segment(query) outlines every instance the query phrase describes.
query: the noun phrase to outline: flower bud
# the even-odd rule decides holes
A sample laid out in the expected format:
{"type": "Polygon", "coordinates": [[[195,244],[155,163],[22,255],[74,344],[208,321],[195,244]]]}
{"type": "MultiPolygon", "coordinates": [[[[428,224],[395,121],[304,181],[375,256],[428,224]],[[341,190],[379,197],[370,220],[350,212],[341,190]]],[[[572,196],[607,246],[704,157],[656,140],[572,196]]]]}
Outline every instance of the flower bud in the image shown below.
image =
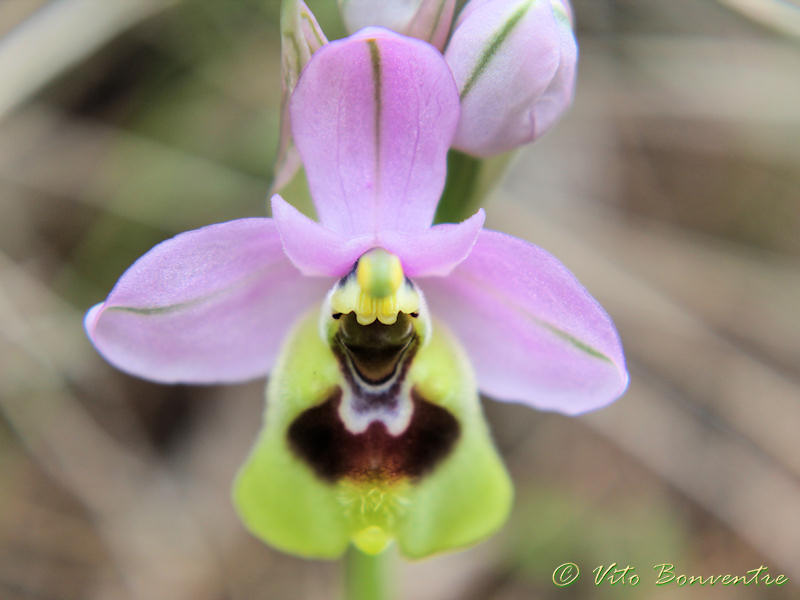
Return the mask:
{"type": "Polygon", "coordinates": [[[454,74],[461,98],[461,119],[453,146],[472,155],[484,157],[507,151],[540,137],[571,103],[574,87],[577,56],[577,47],[572,30],[569,10],[562,0],[471,0],[462,12],[445,53],[445,57],[454,74]]]}
{"type": "Polygon", "coordinates": [[[442,50],[450,30],[456,0],[338,0],[344,22],[351,33],[368,26],[382,26],[408,36],[425,40],[442,50]]]}
{"type": "Polygon", "coordinates": [[[291,131],[288,114],[288,100],[297,83],[302,70],[315,51],[328,42],[314,15],[302,0],[283,0],[281,9],[282,91],[282,104],[281,127],[278,154],[275,165],[272,191],[276,191],[284,187],[292,178],[301,165],[300,158],[292,142],[291,131]]]}
{"type": "Polygon", "coordinates": [[[353,32],[368,26],[382,26],[402,33],[410,23],[423,1],[421,0],[339,0],[339,6],[344,21],[348,29],[353,32]]]}

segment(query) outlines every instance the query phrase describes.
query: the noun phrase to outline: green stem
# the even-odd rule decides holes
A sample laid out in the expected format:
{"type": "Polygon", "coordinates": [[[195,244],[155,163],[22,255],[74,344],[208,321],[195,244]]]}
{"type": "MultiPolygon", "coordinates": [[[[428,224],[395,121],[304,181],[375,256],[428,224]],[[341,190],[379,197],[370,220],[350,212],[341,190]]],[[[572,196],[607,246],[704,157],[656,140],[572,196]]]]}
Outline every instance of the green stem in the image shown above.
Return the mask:
{"type": "Polygon", "coordinates": [[[391,596],[388,583],[388,561],[390,550],[377,555],[368,555],[351,546],[345,557],[345,600],[389,600],[391,596]]]}
{"type": "Polygon", "coordinates": [[[447,159],[447,177],[445,187],[434,219],[434,223],[448,223],[459,222],[469,217],[486,203],[486,197],[505,172],[509,162],[515,153],[513,151],[486,159],[473,157],[455,150],[450,150],[447,159]]]}

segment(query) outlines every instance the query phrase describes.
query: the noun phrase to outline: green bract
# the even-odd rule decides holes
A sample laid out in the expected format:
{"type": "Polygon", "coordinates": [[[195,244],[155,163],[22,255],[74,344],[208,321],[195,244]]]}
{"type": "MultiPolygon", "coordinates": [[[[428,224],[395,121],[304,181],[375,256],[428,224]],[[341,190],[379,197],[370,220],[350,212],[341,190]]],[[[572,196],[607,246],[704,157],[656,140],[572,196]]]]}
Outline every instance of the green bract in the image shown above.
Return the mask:
{"type": "MultiPolygon", "coordinates": [[[[488,434],[471,367],[460,347],[440,323],[435,324],[429,340],[411,359],[406,375],[415,396],[437,408],[414,411],[418,420],[428,418],[429,423],[413,423],[408,430],[437,424],[443,413],[452,417],[457,425],[457,436],[443,457],[423,473],[411,476],[381,475],[382,469],[355,471],[333,478],[323,476],[296,447],[290,433],[309,411],[319,410],[349,384],[344,371],[331,346],[320,337],[316,310],[299,324],[285,342],[267,389],[267,400],[263,427],[251,453],[234,483],[234,502],[243,521],[254,534],[280,550],[307,557],[332,558],[340,556],[352,540],[364,553],[380,553],[393,538],[405,556],[417,558],[470,544],[490,535],[506,520],[512,498],[512,484],[488,434]]],[[[336,412],[330,420],[317,421],[316,440],[330,436],[332,427],[344,427],[336,412]]],[[[363,447],[371,430],[344,444],[349,448],[363,447]]],[[[420,436],[405,448],[413,453],[420,436]]],[[[322,469],[337,470],[329,464],[322,469]]],[[[385,427],[376,423],[371,428],[385,427]]]]}

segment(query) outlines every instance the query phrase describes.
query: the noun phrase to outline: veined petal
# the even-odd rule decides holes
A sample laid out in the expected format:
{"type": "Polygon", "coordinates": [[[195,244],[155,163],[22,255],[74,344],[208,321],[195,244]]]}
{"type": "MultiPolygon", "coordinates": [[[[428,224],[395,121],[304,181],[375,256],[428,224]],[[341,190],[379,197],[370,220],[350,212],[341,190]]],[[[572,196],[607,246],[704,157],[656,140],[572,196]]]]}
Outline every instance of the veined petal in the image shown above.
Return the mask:
{"type": "Polygon", "coordinates": [[[442,51],[449,33],[455,7],[455,0],[339,0],[341,14],[347,28],[351,33],[365,27],[374,26],[384,27],[405,35],[427,41],[442,51]]]}
{"type": "Polygon", "coordinates": [[[427,0],[338,0],[341,14],[348,31],[352,33],[369,26],[380,26],[399,32],[404,32],[418,11],[420,6],[427,0]]]}
{"type": "Polygon", "coordinates": [[[303,0],[283,0],[281,10],[282,78],[283,89],[285,93],[291,93],[296,85],[302,71],[314,53],[328,41],[314,15],[303,0]]]}
{"type": "Polygon", "coordinates": [[[427,41],[439,49],[443,50],[449,34],[455,7],[455,0],[423,0],[413,18],[404,32],[407,35],[427,41]]]}
{"type": "Polygon", "coordinates": [[[323,297],[331,281],[303,277],[284,255],[276,228],[271,219],[256,218],[231,221],[183,233],[156,246],[132,265],[118,281],[106,301],[93,307],[86,315],[85,327],[96,348],[109,362],[129,373],[160,382],[210,383],[246,380],[264,375],[271,367],[283,337],[298,316],[323,297]]]}
{"type": "Polygon", "coordinates": [[[541,133],[533,108],[552,81],[560,61],[560,38],[550,0],[510,0],[472,1],[465,9],[448,44],[445,56],[453,72],[460,92],[462,113],[453,146],[472,155],[485,157],[510,150],[533,139],[541,133]]]}
{"type": "Polygon", "coordinates": [[[404,37],[380,28],[369,28],[349,38],[327,44],[315,53],[302,75],[291,100],[291,111],[293,134],[305,166],[311,192],[321,223],[332,230],[350,237],[387,230],[400,231],[418,230],[429,226],[442,190],[446,173],[446,155],[456,127],[459,112],[457,91],[449,68],[435,48],[424,42],[404,37]]]}
{"type": "Polygon", "coordinates": [[[442,224],[417,232],[385,232],[380,235],[380,246],[401,257],[404,272],[408,277],[446,276],[460,263],[466,259],[473,247],[485,220],[485,212],[481,209],[469,219],[457,224],[442,224]]]}
{"type": "Polygon", "coordinates": [[[308,218],[276,194],[271,200],[272,214],[278,229],[285,254],[304,275],[340,277],[348,273],[357,259],[367,250],[376,245],[374,236],[368,235],[349,239],[308,218]]]}
{"type": "Polygon", "coordinates": [[[542,409],[575,414],[598,408],[618,398],[626,389],[628,378],[620,340],[611,320],[603,309],[560,262],[542,249],[506,234],[483,230],[468,258],[457,267],[449,277],[425,279],[421,284],[432,314],[448,323],[466,348],[476,370],[480,390],[499,400],[522,402],[542,409]]]}

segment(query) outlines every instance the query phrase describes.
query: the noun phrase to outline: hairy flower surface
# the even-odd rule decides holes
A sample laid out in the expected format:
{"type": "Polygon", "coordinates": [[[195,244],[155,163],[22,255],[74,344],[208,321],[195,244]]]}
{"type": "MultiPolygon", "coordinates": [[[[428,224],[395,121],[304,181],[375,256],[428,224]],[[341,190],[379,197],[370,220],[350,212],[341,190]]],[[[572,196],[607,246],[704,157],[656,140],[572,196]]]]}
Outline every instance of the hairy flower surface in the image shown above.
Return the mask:
{"type": "Polygon", "coordinates": [[[366,552],[379,552],[394,538],[407,556],[422,556],[482,539],[502,523],[510,506],[511,486],[490,440],[478,401],[477,388],[494,398],[572,414],[601,407],[623,394],[628,379],[619,338],[609,317],[566,268],[547,252],[517,238],[483,228],[483,210],[460,224],[430,225],[445,180],[446,156],[459,122],[459,93],[443,55],[426,43],[375,27],[319,48],[307,64],[291,97],[289,110],[294,139],[305,167],[319,222],[304,216],[277,195],[272,198],[273,218],[241,219],[184,233],[153,248],[126,271],[105,301],[89,310],[84,324],[95,346],[114,366],[155,381],[204,383],[240,381],[273,373],[269,386],[265,427],[236,484],[235,501],[246,524],[260,537],[284,550],[307,556],[337,557],[351,540],[366,552]]]}

